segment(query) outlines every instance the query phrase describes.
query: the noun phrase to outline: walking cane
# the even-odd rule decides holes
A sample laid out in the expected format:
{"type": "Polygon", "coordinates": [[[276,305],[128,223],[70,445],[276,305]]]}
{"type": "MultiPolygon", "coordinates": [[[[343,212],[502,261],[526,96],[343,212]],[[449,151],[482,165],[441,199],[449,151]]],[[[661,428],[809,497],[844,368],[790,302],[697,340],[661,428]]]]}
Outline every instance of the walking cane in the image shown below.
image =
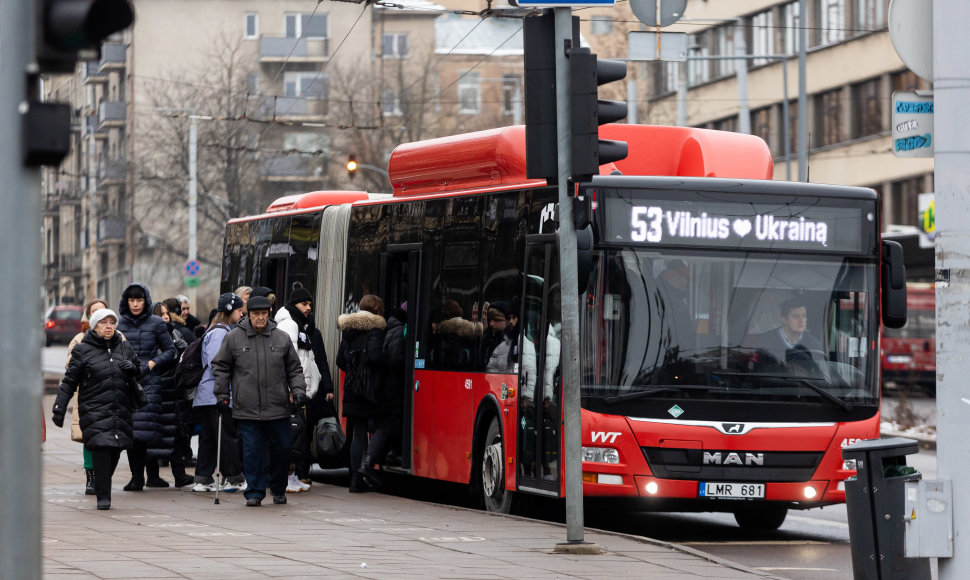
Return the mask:
{"type": "Polygon", "coordinates": [[[217,457],[215,478],[216,492],[214,503],[216,505],[220,504],[219,496],[220,490],[222,486],[221,482],[222,478],[221,469],[221,446],[222,424],[223,416],[221,412],[218,415],[217,451],[217,457]]]}

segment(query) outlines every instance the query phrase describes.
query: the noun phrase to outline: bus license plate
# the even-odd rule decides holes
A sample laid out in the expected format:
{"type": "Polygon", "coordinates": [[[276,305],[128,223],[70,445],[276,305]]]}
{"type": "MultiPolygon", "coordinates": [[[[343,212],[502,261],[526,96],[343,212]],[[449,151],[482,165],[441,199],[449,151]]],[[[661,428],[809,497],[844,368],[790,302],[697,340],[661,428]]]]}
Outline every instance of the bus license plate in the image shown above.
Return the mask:
{"type": "Polygon", "coordinates": [[[765,486],[763,483],[759,483],[713,482],[700,482],[698,494],[701,497],[745,499],[752,498],[764,498],[765,486]]]}

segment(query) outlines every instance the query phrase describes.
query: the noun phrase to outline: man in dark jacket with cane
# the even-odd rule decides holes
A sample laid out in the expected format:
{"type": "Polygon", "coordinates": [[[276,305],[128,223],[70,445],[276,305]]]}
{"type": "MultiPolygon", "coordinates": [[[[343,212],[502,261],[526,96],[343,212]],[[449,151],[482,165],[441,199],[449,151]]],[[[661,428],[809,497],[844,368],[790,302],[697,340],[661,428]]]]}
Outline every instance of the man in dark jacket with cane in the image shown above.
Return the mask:
{"type": "Polygon", "coordinates": [[[269,318],[270,304],[268,298],[252,296],[248,304],[249,318],[241,321],[238,326],[227,334],[218,353],[211,363],[215,383],[214,392],[220,412],[237,420],[243,448],[243,471],[247,481],[246,505],[252,507],[260,506],[267,486],[262,450],[267,445],[270,456],[270,478],[268,484],[275,504],[285,504],[291,440],[290,427],[290,405],[302,406],[306,405],[306,386],[298,356],[288,336],[276,328],[276,323],[269,318]],[[230,384],[232,405],[230,410],[230,384]]]}

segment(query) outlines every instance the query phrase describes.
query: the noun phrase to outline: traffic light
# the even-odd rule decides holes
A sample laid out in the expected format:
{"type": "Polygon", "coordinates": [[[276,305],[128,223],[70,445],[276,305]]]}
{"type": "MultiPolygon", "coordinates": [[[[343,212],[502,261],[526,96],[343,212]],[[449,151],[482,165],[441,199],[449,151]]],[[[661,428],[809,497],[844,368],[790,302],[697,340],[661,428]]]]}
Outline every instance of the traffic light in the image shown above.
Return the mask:
{"type": "Polygon", "coordinates": [[[558,181],[558,160],[556,98],[555,22],[551,9],[536,17],[525,18],[523,31],[524,37],[524,68],[526,143],[526,174],[529,179],[546,179],[550,184],[558,181]]]}
{"type": "Polygon", "coordinates": [[[130,26],[134,18],[134,13],[129,0],[36,0],[36,59],[40,72],[63,73],[73,72],[82,51],[99,51],[101,42],[114,33],[130,26]]]}
{"type": "Polygon", "coordinates": [[[572,145],[571,177],[578,181],[588,180],[590,176],[599,174],[599,166],[623,159],[628,155],[627,142],[599,139],[598,126],[624,119],[628,111],[626,102],[598,99],[598,86],[624,79],[626,75],[626,63],[618,60],[600,60],[586,48],[573,48],[569,55],[570,77],[570,94],[572,145]]]}
{"type": "Polygon", "coordinates": [[[358,169],[358,165],[354,157],[356,156],[350,155],[346,164],[346,168],[348,172],[348,176],[353,179],[358,169]]]}

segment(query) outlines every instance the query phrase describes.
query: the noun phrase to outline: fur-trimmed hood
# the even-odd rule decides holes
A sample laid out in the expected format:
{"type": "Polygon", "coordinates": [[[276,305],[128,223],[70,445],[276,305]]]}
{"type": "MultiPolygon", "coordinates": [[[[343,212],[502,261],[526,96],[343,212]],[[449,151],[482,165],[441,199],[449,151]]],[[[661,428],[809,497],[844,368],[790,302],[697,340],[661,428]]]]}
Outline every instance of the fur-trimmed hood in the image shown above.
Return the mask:
{"type": "Polygon", "coordinates": [[[385,330],[386,322],[383,317],[366,311],[360,311],[352,314],[344,314],[339,316],[337,322],[338,330],[343,331],[351,330],[366,331],[373,329],[385,330]]]}
{"type": "Polygon", "coordinates": [[[483,332],[483,326],[481,322],[475,322],[464,319],[460,317],[455,317],[444,320],[437,325],[438,332],[444,334],[454,334],[464,338],[476,338],[481,336],[483,332]]]}

